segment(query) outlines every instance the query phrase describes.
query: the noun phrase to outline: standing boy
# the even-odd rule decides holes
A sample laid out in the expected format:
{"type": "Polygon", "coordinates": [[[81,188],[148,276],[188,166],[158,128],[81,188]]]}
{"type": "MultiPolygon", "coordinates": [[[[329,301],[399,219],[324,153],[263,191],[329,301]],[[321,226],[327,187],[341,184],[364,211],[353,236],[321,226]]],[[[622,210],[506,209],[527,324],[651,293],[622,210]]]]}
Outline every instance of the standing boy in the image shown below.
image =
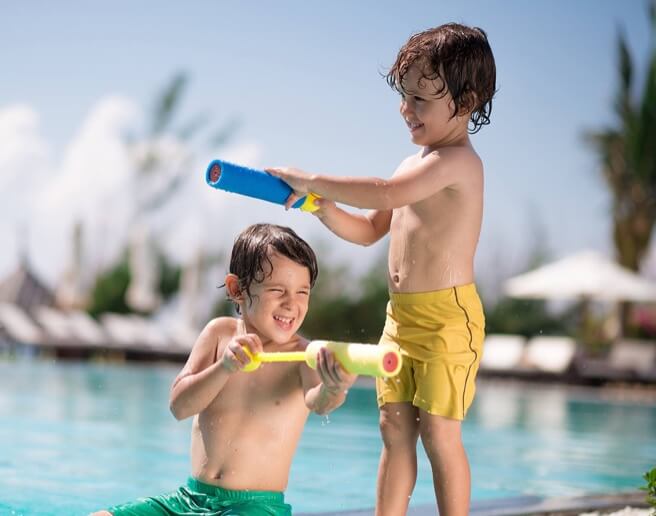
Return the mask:
{"type": "Polygon", "coordinates": [[[473,262],[481,227],[483,207],[483,166],[469,139],[469,123],[473,134],[489,122],[496,77],[494,59],[484,30],[451,23],[413,35],[400,51],[386,81],[401,94],[400,112],[419,151],[402,162],[390,178],[336,177],[306,173],[294,168],[273,168],[267,170],[295,188],[286,206],[310,191],[324,197],[317,201],[319,218],[333,233],[356,244],[371,245],[389,232],[388,282],[390,293],[386,322],[381,342],[398,344],[405,359],[399,378],[376,381],[383,446],[378,476],[376,515],[398,516],[406,512],[417,474],[416,443],[419,435],[431,464],[436,497],[441,515],[468,515],[470,492],[470,471],[461,436],[461,423],[474,397],[476,372],[480,363],[484,333],[484,315],[474,282],[473,262]],[[365,216],[349,213],[337,207],[335,202],[372,210],[365,216]]]}
{"type": "Polygon", "coordinates": [[[172,515],[185,514],[258,516],[291,514],[291,507],[284,502],[283,492],[287,485],[292,458],[310,410],[324,415],[343,403],[346,391],[356,377],[346,373],[330,353],[322,349],[317,358],[317,371],[312,370],[304,363],[266,364],[253,372],[241,371],[250,361],[246,348],[250,353],[305,350],[307,342],[297,334],[307,312],[310,292],[318,273],[316,258],[310,246],[289,228],[266,224],[257,224],[246,229],[236,239],[225,284],[229,296],[237,305],[242,318],[222,317],[212,320],[198,337],[186,364],[176,378],[171,389],[170,409],[178,420],[194,416],[191,440],[191,476],[186,485],[169,494],[147,498],[99,512],[96,516],[172,515]]]}

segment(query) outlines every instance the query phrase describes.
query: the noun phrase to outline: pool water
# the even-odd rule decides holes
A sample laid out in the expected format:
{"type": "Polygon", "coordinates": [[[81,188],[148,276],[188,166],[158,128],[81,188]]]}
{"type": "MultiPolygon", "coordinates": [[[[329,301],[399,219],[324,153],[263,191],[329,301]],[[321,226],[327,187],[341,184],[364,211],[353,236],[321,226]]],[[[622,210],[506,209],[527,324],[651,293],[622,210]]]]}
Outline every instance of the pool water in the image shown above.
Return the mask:
{"type": "MultiPolygon", "coordinates": [[[[177,422],[168,411],[168,391],[178,366],[137,366],[20,361],[0,363],[0,515],[76,515],[146,495],[162,494],[178,487],[189,475],[188,447],[191,421],[177,422]]],[[[479,382],[478,396],[462,429],[472,469],[472,499],[479,500],[526,495],[569,496],[589,493],[634,489],[643,484],[641,475],[656,464],[656,405],[606,402],[590,391],[565,389],[561,387],[479,382]]],[[[346,404],[328,417],[310,416],[293,464],[287,498],[297,512],[315,512],[373,507],[380,443],[374,392],[367,388],[352,388],[346,404]]],[[[430,467],[420,449],[419,475],[411,505],[431,504],[434,499],[430,467]]]]}

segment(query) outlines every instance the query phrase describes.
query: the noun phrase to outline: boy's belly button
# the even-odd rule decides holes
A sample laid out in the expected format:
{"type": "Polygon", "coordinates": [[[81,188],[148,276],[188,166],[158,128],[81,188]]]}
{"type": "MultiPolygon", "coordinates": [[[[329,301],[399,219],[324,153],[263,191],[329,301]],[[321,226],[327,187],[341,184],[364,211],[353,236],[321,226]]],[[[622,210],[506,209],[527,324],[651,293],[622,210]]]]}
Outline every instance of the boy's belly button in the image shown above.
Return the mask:
{"type": "Polygon", "coordinates": [[[400,279],[400,278],[399,274],[394,274],[392,278],[394,282],[394,283],[398,283],[400,279]]]}

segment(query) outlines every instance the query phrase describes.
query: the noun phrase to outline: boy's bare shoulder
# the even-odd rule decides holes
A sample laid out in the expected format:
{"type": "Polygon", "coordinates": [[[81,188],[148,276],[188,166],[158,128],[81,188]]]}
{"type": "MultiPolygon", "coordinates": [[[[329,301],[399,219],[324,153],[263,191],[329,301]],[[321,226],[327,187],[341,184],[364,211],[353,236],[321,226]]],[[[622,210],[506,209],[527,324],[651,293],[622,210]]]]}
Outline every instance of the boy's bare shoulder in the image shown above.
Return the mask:
{"type": "Polygon", "coordinates": [[[427,160],[433,166],[454,168],[462,172],[467,171],[473,173],[481,172],[483,168],[482,162],[479,156],[471,146],[449,146],[429,151],[422,159],[427,160]]]}
{"type": "Polygon", "coordinates": [[[218,317],[211,320],[207,323],[203,331],[205,333],[209,336],[221,337],[224,336],[233,335],[238,331],[239,325],[239,320],[232,317],[222,316],[224,317],[218,317]]]}
{"type": "Polygon", "coordinates": [[[474,172],[480,172],[483,168],[483,164],[479,156],[471,146],[457,145],[459,146],[447,146],[432,150],[425,150],[411,155],[402,160],[395,172],[394,175],[398,174],[418,168],[427,169],[439,168],[442,169],[446,168],[467,170],[474,172]]]}

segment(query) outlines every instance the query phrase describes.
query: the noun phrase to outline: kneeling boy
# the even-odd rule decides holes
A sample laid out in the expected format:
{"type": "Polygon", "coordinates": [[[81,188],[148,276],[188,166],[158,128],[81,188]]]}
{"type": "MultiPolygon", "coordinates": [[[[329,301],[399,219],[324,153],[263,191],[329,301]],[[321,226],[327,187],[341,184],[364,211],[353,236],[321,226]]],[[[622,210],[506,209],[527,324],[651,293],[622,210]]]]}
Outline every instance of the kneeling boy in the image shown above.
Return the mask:
{"type": "Polygon", "coordinates": [[[309,412],[326,414],[343,403],[346,391],[356,377],[346,373],[331,353],[323,349],[318,356],[316,372],[303,363],[266,364],[253,372],[246,373],[241,370],[251,361],[244,348],[252,352],[303,351],[308,343],[297,334],[307,312],[310,292],[318,273],[316,257],[309,245],[288,228],[266,224],[257,224],[246,229],[237,237],[232,251],[230,272],[224,280],[228,295],[237,305],[241,318],[221,317],[209,322],[198,338],[185,365],[174,381],[171,391],[171,412],[179,420],[194,416],[191,440],[191,478],[175,492],[114,507],[95,515],[175,515],[179,514],[246,515],[291,515],[291,507],[284,502],[283,492],[287,485],[292,459],[309,412]]]}

